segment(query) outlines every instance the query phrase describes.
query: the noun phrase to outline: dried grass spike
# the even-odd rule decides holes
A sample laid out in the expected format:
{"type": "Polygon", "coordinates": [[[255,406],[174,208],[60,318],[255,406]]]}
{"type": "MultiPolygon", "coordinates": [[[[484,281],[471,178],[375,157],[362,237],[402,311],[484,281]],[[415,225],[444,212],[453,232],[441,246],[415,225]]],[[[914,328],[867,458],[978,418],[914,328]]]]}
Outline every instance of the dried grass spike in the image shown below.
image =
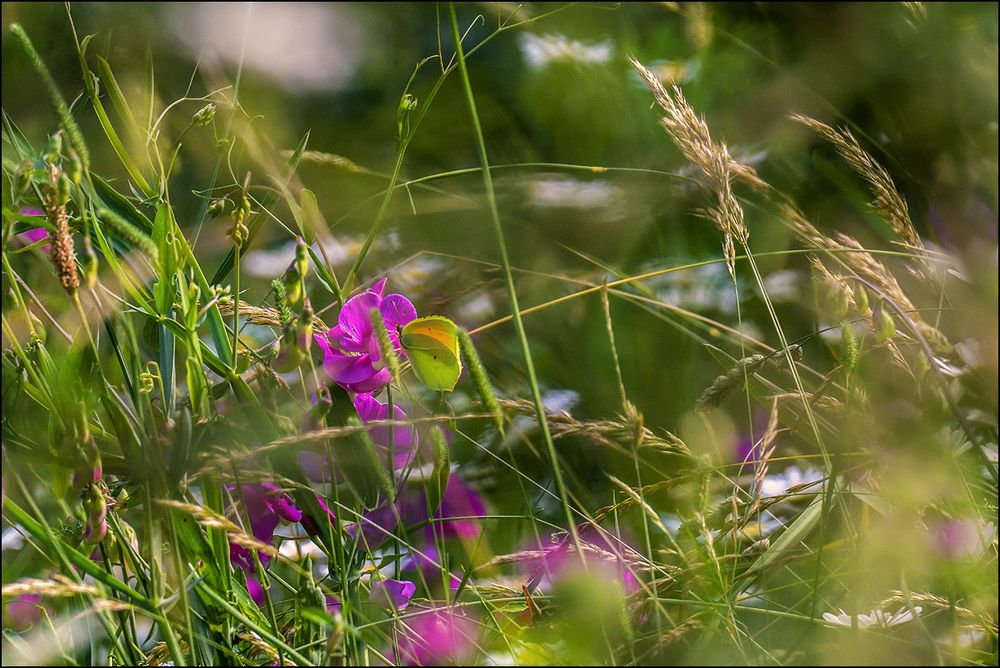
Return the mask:
{"type": "Polygon", "coordinates": [[[56,272],[61,286],[69,293],[75,293],[79,287],[80,283],[74,245],[68,222],[68,218],[65,206],[51,203],[48,213],[49,224],[52,226],[50,259],[56,272]]]}
{"type": "Polygon", "coordinates": [[[860,145],[848,128],[837,129],[810,117],[793,113],[791,120],[803,124],[834,145],[841,157],[861,176],[867,181],[875,198],[870,207],[879,213],[902,241],[908,246],[923,253],[924,248],[911,220],[906,203],[886,170],[866,151],[860,145]]]}
{"type": "Polygon", "coordinates": [[[484,366],[467,331],[459,327],[458,334],[460,347],[478,394],[484,406],[492,415],[492,419],[500,434],[504,435],[504,417],[502,409],[497,399],[484,366]]]}

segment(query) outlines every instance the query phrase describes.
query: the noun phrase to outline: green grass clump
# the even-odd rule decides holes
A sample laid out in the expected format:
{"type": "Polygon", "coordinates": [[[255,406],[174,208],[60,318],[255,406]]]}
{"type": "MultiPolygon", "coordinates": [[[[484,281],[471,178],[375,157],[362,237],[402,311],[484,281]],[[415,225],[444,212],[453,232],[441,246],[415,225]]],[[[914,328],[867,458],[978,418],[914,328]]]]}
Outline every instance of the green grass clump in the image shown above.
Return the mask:
{"type": "Polygon", "coordinates": [[[55,5],[12,3],[4,37],[3,184],[3,663],[59,665],[770,664],[997,664],[997,420],[996,57],[996,5],[797,6],[635,5],[402,6],[55,5]]]}

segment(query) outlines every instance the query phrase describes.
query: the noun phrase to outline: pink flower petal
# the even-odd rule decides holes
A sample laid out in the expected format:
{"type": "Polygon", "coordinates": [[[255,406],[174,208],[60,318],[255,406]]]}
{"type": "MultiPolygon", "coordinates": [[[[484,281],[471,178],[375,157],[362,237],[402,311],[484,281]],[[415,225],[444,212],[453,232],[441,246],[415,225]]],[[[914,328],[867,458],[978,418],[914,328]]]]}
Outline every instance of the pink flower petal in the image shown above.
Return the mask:
{"type": "Polygon", "coordinates": [[[414,583],[406,581],[388,579],[384,581],[378,581],[372,584],[370,599],[373,603],[381,605],[394,607],[398,611],[402,611],[407,608],[416,588],[414,583]]]}
{"type": "Polygon", "coordinates": [[[417,313],[415,308],[410,300],[400,294],[390,294],[383,299],[380,308],[381,313],[386,324],[391,325],[402,326],[416,319],[417,313]]]}

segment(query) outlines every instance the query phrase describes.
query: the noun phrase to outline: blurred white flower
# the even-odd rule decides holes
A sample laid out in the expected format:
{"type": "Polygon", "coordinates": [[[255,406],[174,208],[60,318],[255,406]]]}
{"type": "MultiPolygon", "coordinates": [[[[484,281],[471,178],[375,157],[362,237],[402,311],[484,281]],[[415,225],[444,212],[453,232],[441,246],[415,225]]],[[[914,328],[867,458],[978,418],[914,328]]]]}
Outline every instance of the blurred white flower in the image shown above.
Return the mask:
{"type": "Polygon", "coordinates": [[[455,314],[459,321],[466,323],[481,323],[485,321],[495,313],[495,306],[489,294],[483,292],[479,292],[470,298],[463,301],[455,307],[455,314]]]}
{"type": "MultiPolygon", "coordinates": [[[[728,315],[736,314],[737,294],[724,263],[717,263],[698,267],[685,271],[668,273],[649,281],[649,286],[655,290],[659,299],[685,309],[698,312],[713,311],[728,315]]],[[[678,264],[690,262],[690,258],[679,260],[678,264]]],[[[739,292],[743,293],[742,285],[739,292]]]]}
{"type": "Polygon", "coordinates": [[[797,486],[822,480],[824,476],[820,471],[811,467],[803,470],[793,464],[780,473],[765,476],[761,485],[761,496],[765,498],[784,495],[790,489],[797,486]]]}
{"type": "Polygon", "coordinates": [[[391,270],[391,282],[396,290],[409,295],[422,295],[427,291],[427,287],[434,282],[434,278],[446,270],[446,264],[441,258],[429,255],[418,255],[391,270]]]}
{"type": "Polygon", "coordinates": [[[279,549],[279,554],[286,559],[297,562],[302,561],[307,557],[311,557],[315,561],[325,560],[326,556],[318,545],[310,539],[305,539],[298,538],[283,540],[279,549]]]}
{"type": "Polygon", "coordinates": [[[197,59],[217,58],[232,64],[242,63],[248,69],[264,75],[289,90],[328,90],[343,87],[353,76],[365,52],[367,32],[352,10],[345,6],[331,3],[236,3],[206,2],[202,3],[179,3],[170,7],[169,24],[177,37],[197,59]]]}
{"type": "Polygon", "coordinates": [[[560,34],[546,34],[538,35],[531,33],[523,33],[520,42],[522,52],[529,66],[535,69],[541,69],[554,62],[563,62],[583,64],[599,64],[608,62],[612,54],[612,42],[606,41],[589,45],[560,34]]]}
{"type": "Polygon", "coordinates": [[[567,389],[543,390],[541,398],[543,406],[549,411],[558,412],[568,412],[574,408],[580,399],[580,394],[573,390],[567,389]]]}
{"type": "MultiPolygon", "coordinates": [[[[291,240],[282,245],[271,249],[256,249],[246,252],[241,261],[241,269],[251,276],[262,278],[280,278],[295,259],[296,240],[291,240]]],[[[335,237],[331,236],[316,242],[311,247],[316,256],[322,259],[324,255],[320,248],[321,242],[327,258],[332,265],[341,265],[354,258],[361,246],[361,240],[348,237],[335,237]]]]}
{"type": "MultiPolygon", "coordinates": [[[[914,617],[913,612],[905,608],[901,608],[894,614],[881,610],[873,610],[869,613],[857,615],[858,628],[886,628],[899,625],[913,621],[914,617]]],[[[823,613],[823,619],[830,625],[836,626],[853,627],[852,616],[839,609],[839,614],[823,613]]],[[[922,610],[918,605],[914,610],[919,616],[922,610]]]]}
{"type": "Polygon", "coordinates": [[[766,277],[764,281],[764,285],[768,295],[773,302],[789,302],[798,300],[801,296],[801,275],[798,271],[790,270],[781,270],[773,273],[766,277]]]}
{"type": "Polygon", "coordinates": [[[529,199],[534,206],[546,208],[571,208],[586,209],[589,217],[604,220],[616,220],[625,215],[625,205],[622,191],[615,185],[601,181],[586,181],[569,178],[541,178],[531,182],[529,188],[529,199]]]}
{"type": "Polygon", "coordinates": [[[19,525],[13,525],[2,530],[2,550],[14,549],[18,549],[22,547],[24,542],[23,528],[19,525]]]}

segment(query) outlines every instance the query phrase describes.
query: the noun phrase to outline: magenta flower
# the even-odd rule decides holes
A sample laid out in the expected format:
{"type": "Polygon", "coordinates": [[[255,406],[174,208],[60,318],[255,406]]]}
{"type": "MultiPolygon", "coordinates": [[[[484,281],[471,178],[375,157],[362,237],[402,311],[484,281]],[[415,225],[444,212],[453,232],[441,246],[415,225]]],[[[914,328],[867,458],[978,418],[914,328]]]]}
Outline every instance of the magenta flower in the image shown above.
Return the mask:
{"type": "MultiPolygon", "coordinates": [[[[280,522],[296,523],[303,519],[303,513],[293,503],[291,498],[272,483],[244,484],[241,489],[253,535],[260,541],[269,545],[273,543],[274,531],[280,522]]],[[[241,545],[230,543],[230,554],[231,562],[242,569],[246,575],[248,589],[252,598],[260,605],[264,602],[263,590],[256,578],[256,571],[253,556],[249,549],[241,545]]],[[[259,552],[258,556],[262,567],[267,567],[271,556],[259,552]]],[[[236,489],[234,485],[226,486],[232,494],[236,489]]]]}
{"type": "Polygon", "coordinates": [[[454,608],[438,608],[405,617],[405,626],[399,634],[397,663],[404,665],[423,665],[464,664],[472,658],[476,646],[477,622],[454,608]]]}
{"type": "MultiPolygon", "coordinates": [[[[413,454],[414,435],[412,427],[401,424],[393,427],[392,440],[394,455],[393,466],[397,469],[406,468],[413,454]]],[[[372,395],[368,393],[359,393],[354,398],[354,405],[362,422],[366,424],[373,421],[389,420],[389,406],[380,402],[372,395]]],[[[371,428],[370,437],[375,444],[389,449],[390,445],[390,431],[388,425],[371,428]]],[[[397,421],[405,420],[406,415],[399,406],[393,405],[393,419],[397,421]]]]}
{"type": "MultiPolygon", "coordinates": [[[[303,514],[293,503],[291,498],[272,483],[243,484],[242,493],[254,537],[263,542],[269,544],[273,542],[274,531],[280,522],[296,523],[302,520],[303,514]]],[[[235,486],[229,484],[228,488],[231,493],[235,491],[235,486]]],[[[268,559],[267,555],[261,555],[262,564],[268,559]]]]}
{"type": "MultiPolygon", "coordinates": [[[[443,538],[456,537],[466,539],[476,538],[482,529],[478,518],[487,514],[486,504],[481,495],[456,474],[452,473],[449,478],[448,485],[440,507],[433,516],[434,522],[426,527],[425,531],[428,541],[433,541],[434,533],[443,538]]],[[[422,505],[418,509],[413,508],[411,519],[420,516],[423,520],[426,516],[426,498],[421,494],[422,505]]]]}
{"type": "MultiPolygon", "coordinates": [[[[27,230],[16,235],[17,241],[25,247],[43,240],[49,237],[49,233],[45,227],[35,227],[27,230]]],[[[19,212],[22,216],[40,217],[44,217],[46,213],[42,210],[33,208],[22,208],[19,212]]],[[[40,247],[43,252],[48,253],[51,249],[51,245],[47,244],[40,247]]]]}
{"type": "MultiPolygon", "coordinates": [[[[401,563],[401,570],[416,570],[421,572],[425,581],[429,584],[440,581],[442,571],[437,547],[432,543],[424,546],[420,551],[412,550],[409,557],[401,563]]],[[[451,592],[456,593],[463,579],[453,573],[448,574],[448,585],[451,592]]]]}
{"type": "Polygon", "coordinates": [[[377,581],[372,584],[370,595],[371,602],[387,607],[391,607],[400,612],[406,610],[417,586],[412,582],[390,579],[382,581],[377,581]]]}
{"type": "MultiPolygon", "coordinates": [[[[396,501],[396,512],[407,527],[425,523],[425,541],[433,545],[435,533],[441,538],[474,538],[479,534],[481,527],[478,517],[485,515],[487,511],[485,503],[481,496],[454,473],[449,476],[448,486],[439,509],[430,518],[428,514],[428,502],[425,490],[406,487],[401,491],[396,501]]],[[[390,504],[384,504],[363,515],[360,522],[364,541],[368,548],[373,549],[390,537],[398,522],[390,504]]],[[[353,538],[356,529],[355,525],[346,528],[353,538]]]]}
{"type": "Polygon", "coordinates": [[[25,594],[15,598],[8,603],[4,605],[3,623],[5,627],[17,632],[25,631],[39,622],[41,617],[42,608],[40,594],[25,594]]]}
{"type": "Polygon", "coordinates": [[[405,297],[399,294],[383,295],[386,279],[382,279],[371,289],[353,297],[345,303],[338,316],[338,324],[323,334],[315,334],[315,340],[324,352],[324,369],[333,380],[346,389],[356,392],[370,392],[380,389],[390,382],[391,374],[381,357],[377,336],[372,326],[370,315],[371,309],[377,308],[387,326],[390,339],[398,354],[404,354],[399,343],[397,329],[415,319],[417,315],[413,304],[405,297]]]}
{"type": "MultiPolygon", "coordinates": [[[[412,427],[401,424],[392,429],[394,468],[399,469],[405,468],[415,455],[414,446],[415,439],[412,427]]],[[[354,398],[353,402],[362,424],[389,419],[389,406],[375,399],[370,393],[357,393],[354,398]]],[[[325,455],[309,450],[304,450],[298,453],[299,465],[307,477],[316,482],[329,482],[329,467],[325,455]]],[[[379,426],[371,429],[370,436],[375,444],[390,451],[389,426],[379,426]]],[[[406,414],[400,407],[394,405],[393,417],[396,421],[406,420],[406,414]]],[[[314,430],[321,427],[315,425],[314,430]]]]}
{"type": "Polygon", "coordinates": [[[983,555],[996,536],[996,526],[992,523],[973,518],[953,518],[939,521],[931,525],[931,531],[930,542],[933,549],[944,558],[956,560],[977,558],[983,555]]]}
{"type": "Polygon", "coordinates": [[[574,548],[572,539],[567,536],[557,544],[545,546],[526,559],[524,564],[530,588],[538,587],[548,592],[554,584],[565,578],[581,573],[619,582],[623,594],[629,596],[642,588],[635,574],[637,564],[641,559],[631,548],[617,538],[593,531],[583,530],[580,534],[586,562],[586,571],[574,548]]]}

